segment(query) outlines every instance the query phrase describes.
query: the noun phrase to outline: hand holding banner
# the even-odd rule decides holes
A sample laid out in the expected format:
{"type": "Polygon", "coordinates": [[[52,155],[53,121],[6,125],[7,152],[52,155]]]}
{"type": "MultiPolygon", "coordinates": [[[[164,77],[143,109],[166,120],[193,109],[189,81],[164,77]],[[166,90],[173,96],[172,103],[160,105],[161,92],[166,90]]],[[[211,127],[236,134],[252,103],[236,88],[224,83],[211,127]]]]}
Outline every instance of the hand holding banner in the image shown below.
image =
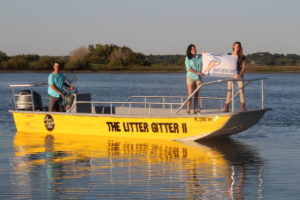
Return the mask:
{"type": "Polygon", "coordinates": [[[203,62],[202,71],[205,75],[223,77],[236,77],[237,73],[237,66],[238,56],[232,55],[220,55],[208,53],[203,53],[202,56],[203,62]]]}

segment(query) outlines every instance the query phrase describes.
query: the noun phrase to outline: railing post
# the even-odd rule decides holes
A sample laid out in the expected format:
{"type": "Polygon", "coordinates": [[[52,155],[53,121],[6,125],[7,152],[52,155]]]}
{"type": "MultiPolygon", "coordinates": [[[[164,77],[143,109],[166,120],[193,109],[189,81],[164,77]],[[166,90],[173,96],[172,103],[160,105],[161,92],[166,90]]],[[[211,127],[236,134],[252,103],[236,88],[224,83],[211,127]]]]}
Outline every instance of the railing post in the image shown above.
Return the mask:
{"type": "Polygon", "coordinates": [[[13,92],[14,102],[14,106],[15,110],[17,110],[16,101],[15,91],[14,88],[12,88],[13,92]]]}
{"type": "Polygon", "coordinates": [[[262,109],[264,109],[264,81],[265,80],[261,79],[261,97],[262,109]]]}
{"type": "Polygon", "coordinates": [[[151,114],[151,104],[149,104],[149,117],[151,114]]]}
{"type": "Polygon", "coordinates": [[[231,92],[232,97],[231,95],[232,108],[232,112],[235,112],[235,108],[234,97],[234,81],[231,81],[232,86],[231,84],[232,87],[231,90],[232,88],[232,94],[231,92]]]}
{"type": "Polygon", "coordinates": [[[200,110],[202,110],[202,106],[203,102],[201,97],[199,97],[200,103],[200,110]]]}
{"type": "Polygon", "coordinates": [[[145,104],[145,109],[146,107],[146,103],[147,101],[145,96],[144,100],[145,104]]]}
{"type": "Polygon", "coordinates": [[[131,115],[131,102],[129,102],[129,115],[131,115]]]}
{"type": "Polygon", "coordinates": [[[165,103],[164,105],[165,101],[165,98],[163,96],[163,108],[165,108],[165,103]]]}
{"type": "Polygon", "coordinates": [[[223,106],[223,100],[221,98],[220,103],[220,110],[222,110],[223,106]]]}
{"type": "Polygon", "coordinates": [[[110,113],[112,116],[112,103],[110,103],[110,113]]]}
{"type": "Polygon", "coordinates": [[[33,92],[32,87],[30,88],[31,94],[32,106],[32,110],[35,111],[35,105],[33,92]]]}

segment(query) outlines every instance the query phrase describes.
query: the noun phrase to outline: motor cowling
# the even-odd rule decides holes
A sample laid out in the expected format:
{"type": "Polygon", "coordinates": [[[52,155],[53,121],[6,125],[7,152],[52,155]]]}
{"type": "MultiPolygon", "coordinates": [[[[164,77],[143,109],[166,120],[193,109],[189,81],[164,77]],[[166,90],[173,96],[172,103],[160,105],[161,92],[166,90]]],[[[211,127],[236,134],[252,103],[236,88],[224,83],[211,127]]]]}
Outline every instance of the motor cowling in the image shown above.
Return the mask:
{"type": "Polygon", "coordinates": [[[35,91],[32,91],[32,95],[30,90],[24,90],[20,92],[15,96],[15,101],[16,109],[19,110],[33,110],[33,106],[34,104],[34,110],[43,110],[42,101],[42,99],[39,93],[35,91]],[[33,103],[32,102],[33,99],[33,103]]]}

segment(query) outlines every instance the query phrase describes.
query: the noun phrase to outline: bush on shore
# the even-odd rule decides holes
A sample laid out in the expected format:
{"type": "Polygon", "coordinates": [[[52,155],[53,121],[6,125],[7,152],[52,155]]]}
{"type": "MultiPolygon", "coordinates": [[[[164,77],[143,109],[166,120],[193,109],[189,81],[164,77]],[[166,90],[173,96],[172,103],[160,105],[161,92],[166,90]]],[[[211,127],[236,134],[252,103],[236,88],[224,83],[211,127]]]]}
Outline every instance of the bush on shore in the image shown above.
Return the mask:
{"type": "MultiPolygon", "coordinates": [[[[41,56],[34,54],[7,56],[4,52],[0,51],[0,70],[18,70],[16,71],[25,70],[52,70],[53,62],[59,62],[62,68],[66,70],[104,71],[172,71],[170,67],[173,67],[173,71],[185,71],[184,64],[185,55],[146,55],[132,51],[129,47],[124,46],[122,47],[111,44],[97,44],[95,45],[90,45],[87,47],[79,47],[78,49],[71,51],[68,56],[41,56]]],[[[295,54],[273,54],[266,52],[258,52],[246,56],[246,61],[251,68],[247,67],[247,71],[289,71],[294,70],[299,71],[297,67],[300,67],[300,56],[295,54]],[[275,66],[283,66],[280,68],[275,66]]]]}

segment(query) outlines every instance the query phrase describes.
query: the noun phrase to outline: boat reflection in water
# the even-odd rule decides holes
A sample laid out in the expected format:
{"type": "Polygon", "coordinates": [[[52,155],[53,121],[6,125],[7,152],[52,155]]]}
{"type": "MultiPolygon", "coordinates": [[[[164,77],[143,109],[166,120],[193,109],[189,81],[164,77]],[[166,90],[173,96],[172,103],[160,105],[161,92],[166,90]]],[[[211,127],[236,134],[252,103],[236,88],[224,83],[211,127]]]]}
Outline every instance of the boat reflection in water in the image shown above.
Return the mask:
{"type": "Polygon", "coordinates": [[[95,137],[86,137],[67,135],[42,135],[26,133],[16,133],[14,141],[15,155],[12,162],[14,173],[15,197],[40,198],[74,198],[78,199],[87,198],[137,198],[163,199],[167,198],[210,199],[241,199],[246,196],[252,199],[262,199],[263,191],[263,161],[252,148],[231,139],[225,139],[218,141],[200,143],[192,142],[187,144],[171,141],[126,139],[95,137]]]}

